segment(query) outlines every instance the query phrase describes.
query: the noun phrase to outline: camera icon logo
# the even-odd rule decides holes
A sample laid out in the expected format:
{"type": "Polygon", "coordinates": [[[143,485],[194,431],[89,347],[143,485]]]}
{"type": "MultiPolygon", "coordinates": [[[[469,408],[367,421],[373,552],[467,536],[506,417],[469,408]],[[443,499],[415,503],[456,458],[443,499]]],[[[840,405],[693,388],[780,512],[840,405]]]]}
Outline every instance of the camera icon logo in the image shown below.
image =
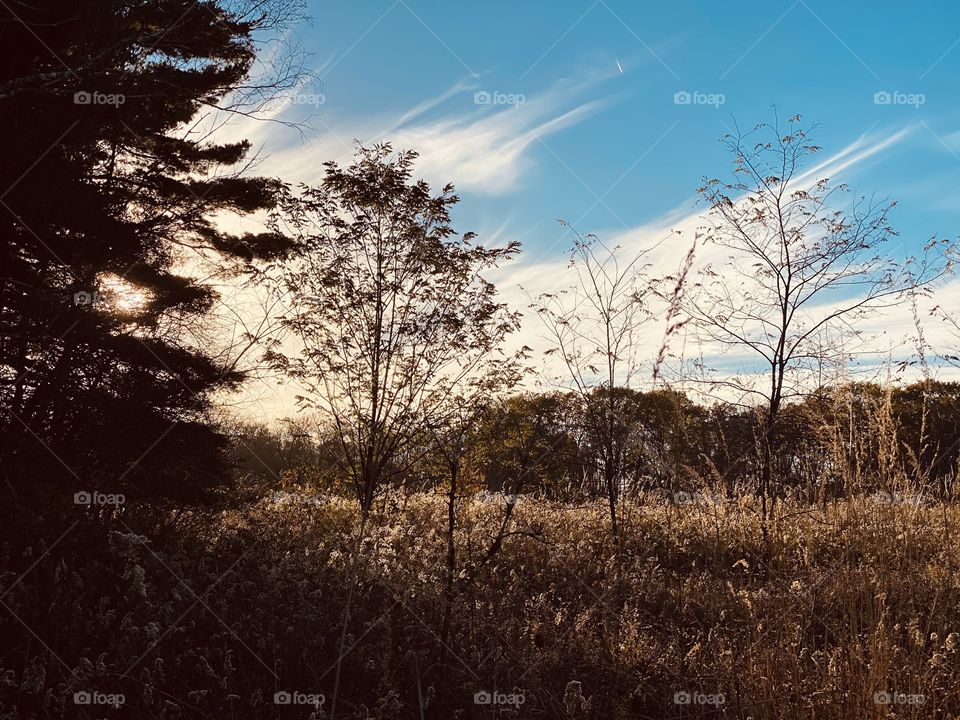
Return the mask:
{"type": "Polygon", "coordinates": [[[684,705],[691,704],[692,700],[691,692],[687,691],[679,691],[674,693],[674,703],[680,705],[684,705]]]}
{"type": "Polygon", "coordinates": [[[93,99],[91,93],[86,91],[79,91],[73,94],[73,99],[74,103],[80,105],[87,105],[91,104],[93,99]]]}
{"type": "Polygon", "coordinates": [[[91,692],[85,691],[74,692],[73,697],[74,703],[78,705],[90,705],[92,702],[92,697],[91,692]]]}
{"type": "Polygon", "coordinates": [[[888,105],[892,103],[893,98],[891,93],[887,91],[879,91],[874,94],[873,98],[874,100],[874,104],[879,105],[888,105]]]}
{"type": "Polygon", "coordinates": [[[487,91],[479,91],[474,94],[474,103],[478,105],[487,105],[491,104],[492,98],[491,93],[487,91]]]}
{"type": "Polygon", "coordinates": [[[890,693],[883,691],[874,693],[874,700],[875,704],[882,705],[889,705],[892,701],[890,693]]]}
{"type": "Polygon", "coordinates": [[[687,91],[679,91],[674,93],[673,100],[674,104],[681,105],[687,105],[691,104],[692,100],[692,94],[687,91]]]}
{"type": "Polygon", "coordinates": [[[474,694],[474,703],[478,705],[489,705],[493,703],[493,697],[491,693],[486,691],[480,691],[474,694]]]}
{"type": "Polygon", "coordinates": [[[274,694],[274,703],[281,705],[288,705],[292,703],[292,694],[286,691],[281,691],[274,694]]]}
{"type": "Polygon", "coordinates": [[[74,503],[78,505],[90,505],[93,500],[91,493],[85,491],[81,491],[74,494],[74,503]]]}

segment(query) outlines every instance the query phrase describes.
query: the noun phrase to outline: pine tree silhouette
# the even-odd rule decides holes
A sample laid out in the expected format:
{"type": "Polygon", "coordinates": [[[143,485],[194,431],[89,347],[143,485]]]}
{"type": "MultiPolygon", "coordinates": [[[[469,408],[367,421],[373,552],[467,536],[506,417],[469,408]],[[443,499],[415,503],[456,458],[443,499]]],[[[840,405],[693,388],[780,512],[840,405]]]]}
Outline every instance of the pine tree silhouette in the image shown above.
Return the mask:
{"type": "Polygon", "coordinates": [[[199,249],[228,269],[283,257],[290,240],[277,233],[235,235],[218,228],[211,219],[214,212],[246,214],[271,209],[282,186],[277,180],[243,175],[250,148],[248,142],[217,143],[190,123],[203,111],[223,110],[250,73],[255,54],[252,35],[270,21],[265,15],[242,19],[218,3],[193,0],[106,0],[3,4],[0,13],[0,235],[0,459],[8,488],[139,486],[141,492],[192,495],[199,489],[198,478],[216,476],[221,439],[205,420],[212,392],[239,384],[244,376],[209,348],[189,339],[215,301],[215,291],[191,278],[182,265],[199,249]],[[120,279],[134,288],[139,308],[117,301],[115,289],[120,279]]]}

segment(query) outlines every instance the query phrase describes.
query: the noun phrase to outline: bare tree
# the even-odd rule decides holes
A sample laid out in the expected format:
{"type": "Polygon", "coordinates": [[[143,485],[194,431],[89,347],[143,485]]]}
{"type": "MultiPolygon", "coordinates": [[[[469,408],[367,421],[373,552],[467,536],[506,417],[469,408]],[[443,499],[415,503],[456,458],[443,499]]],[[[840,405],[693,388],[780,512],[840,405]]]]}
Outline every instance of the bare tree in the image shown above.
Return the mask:
{"type": "Polygon", "coordinates": [[[360,149],[355,163],[345,169],[327,162],[324,183],[287,202],[287,216],[300,238],[300,255],[284,269],[281,285],[291,306],[283,321],[303,348],[300,352],[285,352],[277,343],[268,355],[275,366],[298,380],[306,392],[297,399],[301,407],[319,410],[329,420],[340,439],[343,462],[366,519],[376,495],[386,483],[401,478],[418,459],[428,427],[448,417],[450,392],[475,377],[484,377],[502,356],[501,341],[518,326],[518,315],[496,300],[496,288],[482,277],[483,272],[512,256],[520,247],[515,243],[495,250],[472,244],[473,233],[455,237],[448,210],[459,201],[450,184],[436,197],[424,181],[410,181],[415,152],[395,152],[386,144],[360,149]]]}
{"type": "Polygon", "coordinates": [[[738,395],[738,400],[760,405],[759,450],[759,490],[764,518],[771,489],[772,458],[776,450],[776,425],[785,403],[808,392],[810,378],[817,377],[825,365],[846,366],[852,339],[858,337],[857,319],[900,302],[905,293],[928,284],[945,272],[945,265],[934,260],[946,249],[944,243],[934,242],[926,246],[922,259],[895,260],[886,248],[896,234],[887,221],[894,204],[857,196],[843,208],[839,200],[847,188],[803,172],[803,163],[820,148],[811,144],[798,116],[789,119],[786,134],[777,123],[759,125],[750,133],[726,136],[723,140],[735,157],[732,180],[706,179],[698,191],[710,206],[710,224],[702,230],[705,242],[724,249],[727,257],[721,264],[704,266],[696,291],[689,296],[686,308],[703,340],[717,344],[722,352],[745,353],[751,375],[714,376],[709,383],[738,395]]]}
{"type": "Polygon", "coordinates": [[[594,469],[602,483],[608,502],[612,534],[618,535],[617,505],[621,490],[629,445],[621,435],[625,424],[620,416],[622,394],[615,392],[619,388],[629,388],[635,383],[641,367],[641,329],[652,317],[649,304],[653,299],[656,284],[648,275],[650,264],[644,261],[653,248],[643,250],[627,259],[619,247],[610,248],[593,235],[581,236],[574,229],[575,241],[570,257],[570,266],[576,272],[577,282],[568,289],[539,295],[532,304],[547,331],[550,347],[545,351],[548,356],[558,354],[566,371],[565,381],[580,398],[587,428],[599,446],[594,469]]]}

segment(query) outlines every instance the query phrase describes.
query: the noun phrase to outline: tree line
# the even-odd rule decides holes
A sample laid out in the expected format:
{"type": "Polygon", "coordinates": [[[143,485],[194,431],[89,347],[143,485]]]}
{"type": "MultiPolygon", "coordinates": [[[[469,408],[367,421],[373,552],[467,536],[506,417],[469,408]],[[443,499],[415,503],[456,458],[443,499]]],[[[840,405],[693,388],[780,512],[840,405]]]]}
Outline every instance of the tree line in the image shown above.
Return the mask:
{"type": "MultiPolygon", "coordinates": [[[[922,502],[955,498],[960,431],[960,382],[919,381],[898,387],[858,381],[819,389],[803,401],[786,406],[772,442],[779,447],[772,470],[779,498],[815,504],[858,495],[872,494],[877,500],[922,502]]],[[[675,390],[617,390],[612,393],[615,411],[614,444],[622,450],[621,470],[616,480],[622,498],[681,504],[733,501],[755,492],[761,468],[764,419],[756,410],[719,403],[704,405],[675,390]]],[[[584,399],[568,392],[518,393],[483,406],[463,440],[461,493],[477,497],[531,494],[558,501],[582,502],[607,495],[603,467],[606,438],[599,437],[589,417],[612,404],[606,391],[598,390],[584,399]]],[[[233,426],[232,452],[243,476],[255,486],[277,485],[309,498],[311,493],[351,493],[351,481],[339,458],[339,442],[333,431],[318,431],[315,423],[302,418],[274,427],[244,422],[233,426]]],[[[444,457],[433,445],[429,433],[421,432],[414,444],[419,446],[416,459],[388,485],[408,491],[431,492],[445,488],[444,457]]]]}

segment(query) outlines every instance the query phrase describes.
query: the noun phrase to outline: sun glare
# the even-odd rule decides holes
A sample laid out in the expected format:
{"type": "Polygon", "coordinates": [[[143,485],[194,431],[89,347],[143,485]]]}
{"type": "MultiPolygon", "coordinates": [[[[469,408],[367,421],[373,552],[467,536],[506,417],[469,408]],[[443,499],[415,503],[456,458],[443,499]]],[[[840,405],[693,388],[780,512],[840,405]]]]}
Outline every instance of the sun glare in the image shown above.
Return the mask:
{"type": "Polygon", "coordinates": [[[118,311],[125,313],[138,313],[145,309],[150,299],[150,294],[133,284],[120,277],[111,275],[103,277],[101,281],[102,292],[108,303],[118,311]]]}

